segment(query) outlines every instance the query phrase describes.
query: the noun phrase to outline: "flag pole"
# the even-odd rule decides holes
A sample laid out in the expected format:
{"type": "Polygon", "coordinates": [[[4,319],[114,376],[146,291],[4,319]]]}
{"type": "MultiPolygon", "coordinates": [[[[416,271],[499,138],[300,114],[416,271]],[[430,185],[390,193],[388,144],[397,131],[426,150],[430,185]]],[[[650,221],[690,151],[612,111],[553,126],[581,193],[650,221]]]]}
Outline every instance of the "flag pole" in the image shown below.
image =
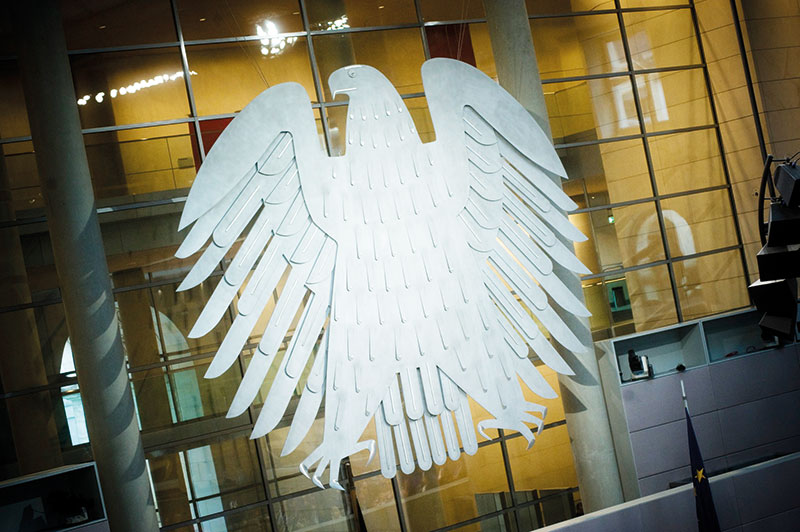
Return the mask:
{"type": "Polygon", "coordinates": [[[682,398],[683,400],[684,406],[688,414],[688,403],[684,385],[683,379],[680,379],[681,391],[682,398]]]}

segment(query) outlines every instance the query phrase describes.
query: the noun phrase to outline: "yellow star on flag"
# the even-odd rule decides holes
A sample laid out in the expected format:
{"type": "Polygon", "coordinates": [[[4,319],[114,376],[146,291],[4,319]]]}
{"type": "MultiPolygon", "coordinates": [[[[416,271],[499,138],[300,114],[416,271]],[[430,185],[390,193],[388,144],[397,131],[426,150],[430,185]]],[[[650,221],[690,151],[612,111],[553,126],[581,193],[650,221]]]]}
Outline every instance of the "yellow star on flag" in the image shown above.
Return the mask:
{"type": "Polygon", "coordinates": [[[700,468],[702,469],[697,470],[695,477],[696,478],[698,483],[701,483],[704,478],[708,478],[704,476],[704,468],[700,468]]]}

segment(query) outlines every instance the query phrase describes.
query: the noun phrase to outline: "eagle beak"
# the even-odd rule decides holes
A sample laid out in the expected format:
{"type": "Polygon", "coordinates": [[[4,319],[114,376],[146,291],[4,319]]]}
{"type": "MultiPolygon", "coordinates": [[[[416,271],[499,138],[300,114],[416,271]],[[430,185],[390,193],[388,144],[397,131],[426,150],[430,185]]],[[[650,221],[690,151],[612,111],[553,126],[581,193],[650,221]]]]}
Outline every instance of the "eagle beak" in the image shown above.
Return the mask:
{"type": "Polygon", "coordinates": [[[335,71],[330,75],[328,83],[332,93],[332,97],[335,99],[338,94],[348,94],[356,90],[355,81],[355,70],[351,67],[344,67],[335,71]]]}

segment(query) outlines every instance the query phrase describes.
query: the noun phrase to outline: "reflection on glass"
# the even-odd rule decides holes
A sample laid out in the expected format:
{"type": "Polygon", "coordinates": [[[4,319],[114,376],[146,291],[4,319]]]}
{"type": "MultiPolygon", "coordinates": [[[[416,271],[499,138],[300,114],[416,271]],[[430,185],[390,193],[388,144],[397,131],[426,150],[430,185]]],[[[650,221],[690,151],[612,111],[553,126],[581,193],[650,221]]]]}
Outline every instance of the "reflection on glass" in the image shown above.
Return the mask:
{"type": "Polygon", "coordinates": [[[237,511],[233,513],[226,514],[225,516],[203,521],[199,524],[203,532],[243,532],[252,531],[271,530],[271,525],[268,510],[266,505],[260,505],[243,511],[237,511]]]}
{"type": "MultiPolygon", "coordinates": [[[[610,227],[612,227],[618,243],[622,268],[630,267],[665,259],[665,255],[656,211],[653,202],[614,208],[609,211],[594,211],[592,220],[595,234],[600,227],[604,236],[611,236],[610,227]]],[[[599,242],[610,242],[602,237],[596,243],[598,250],[605,246],[599,242]]],[[[605,271],[609,271],[607,259],[600,259],[605,271]]],[[[612,257],[601,251],[600,257],[612,257]]]]}
{"type": "Polygon", "coordinates": [[[376,68],[386,76],[400,94],[422,92],[422,88],[420,68],[425,60],[419,29],[406,29],[323,35],[313,37],[318,68],[326,100],[332,100],[327,81],[331,73],[341,67],[356,64],[364,64],[376,68]]]}
{"type": "Polygon", "coordinates": [[[445,57],[465,62],[477,68],[489,76],[496,79],[497,76],[488,28],[486,23],[476,23],[468,24],[439,24],[425,27],[425,31],[430,57],[445,57]]]}
{"type": "Polygon", "coordinates": [[[87,134],[84,138],[95,193],[97,198],[117,198],[116,203],[132,200],[131,195],[147,194],[190,187],[196,174],[198,156],[194,147],[193,129],[190,124],[177,124],[166,126],[87,134]]]}
{"type": "Polygon", "coordinates": [[[417,469],[410,475],[398,474],[398,479],[406,522],[410,530],[427,530],[443,527],[495,510],[480,503],[480,494],[500,494],[508,492],[508,485],[499,442],[478,449],[477,453],[471,457],[463,453],[457,462],[448,460],[441,466],[433,465],[427,472],[417,469]]]}
{"type": "Polygon", "coordinates": [[[540,73],[543,79],[570,77],[621,71],[627,71],[627,65],[624,60],[618,61],[622,50],[621,37],[617,15],[603,15],[532,19],[530,23],[540,73]]]}
{"type": "Polygon", "coordinates": [[[629,77],[623,76],[604,79],[549,83],[543,85],[545,99],[553,137],[556,144],[586,141],[640,133],[639,125],[629,77]]]}
{"type": "Polygon", "coordinates": [[[347,494],[334,489],[326,489],[324,490],[316,490],[307,495],[282,501],[273,505],[273,511],[275,516],[274,529],[280,531],[292,532],[297,530],[314,531],[320,531],[334,530],[346,532],[356,530],[355,519],[347,494]]]}
{"type": "Polygon", "coordinates": [[[177,38],[169,0],[131,0],[123,2],[106,3],[94,2],[61,2],[64,30],[68,49],[81,49],[169,42],[177,42],[177,38]]]}
{"type": "Polygon", "coordinates": [[[191,78],[198,114],[203,116],[238,112],[262,91],[277,84],[292,81],[302,84],[312,101],[317,100],[312,76],[307,48],[305,39],[301,38],[290,45],[286,45],[280,53],[262,53],[263,44],[259,41],[206,45],[196,45],[187,47],[188,65],[199,74],[191,78]]]}
{"type": "Polygon", "coordinates": [[[363,530],[369,531],[373,530],[378,531],[400,530],[400,525],[391,482],[380,475],[356,481],[355,486],[356,500],[359,506],[356,514],[360,511],[364,526],[363,530]]]}
{"type": "MultiPolygon", "coordinates": [[[[63,381],[65,371],[62,371],[67,340],[67,327],[61,303],[20,310],[0,313],[0,334],[4,341],[8,359],[0,369],[0,373],[5,372],[7,376],[3,377],[1,389],[6,393],[20,391],[63,381]],[[27,330],[26,334],[19,333],[27,330]]],[[[70,377],[75,378],[74,369],[69,371],[70,377]]]]}
{"type": "MultiPolygon", "coordinates": [[[[285,456],[281,456],[282,451],[288,434],[290,419],[288,419],[264,437],[257,440],[258,444],[261,448],[265,463],[265,470],[271,497],[281,496],[308,489],[314,485],[299,471],[299,464],[321,443],[324,425],[324,406],[323,406],[305,438],[293,452],[285,456]]],[[[328,473],[326,472],[323,479],[327,483],[328,473]]],[[[274,376],[268,375],[267,380],[271,380],[274,376]]],[[[294,408],[290,405],[289,410],[293,412],[294,408]]]]}
{"type": "Polygon", "coordinates": [[[303,31],[302,21],[298,0],[272,0],[268,2],[254,2],[247,0],[229,0],[225,2],[219,2],[215,0],[180,0],[178,4],[178,13],[184,38],[187,41],[218,38],[249,36],[257,35],[256,25],[263,25],[268,21],[274,24],[278,33],[287,33],[303,31]]]}
{"type": "Polygon", "coordinates": [[[729,196],[726,188],[714,191],[662,200],[662,209],[670,252],[674,256],[683,256],[738,244],[730,204],[729,196]]]}
{"type": "Polygon", "coordinates": [[[306,0],[305,4],[307,12],[309,27],[310,31],[322,31],[340,29],[344,27],[369,27],[417,23],[417,18],[413,0],[396,0],[392,1],[378,0],[362,0],[355,2],[346,2],[342,0],[306,0]]]}
{"type": "Polygon", "coordinates": [[[569,195],[584,193],[591,198],[587,203],[592,206],[601,205],[600,201],[606,201],[613,204],[652,196],[652,190],[642,143],[639,139],[597,144],[557,150],[570,179],[563,184],[569,195]],[[565,185],[570,182],[570,189],[565,185]]]}
{"type": "Polygon", "coordinates": [[[706,129],[677,134],[652,137],[648,140],[659,194],[669,194],[725,184],[724,168],[715,129],[706,129]]]}
{"type": "Polygon", "coordinates": [[[646,131],[659,131],[711,124],[713,120],[706,89],[705,80],[702,69],[687,70],[637,75],[636,80],[642,106],[646,131]]]}
{"type": "MultiPolygon", "coordinates": [[[[162,527],[228,509],[235,508],[265,500],[265,494],[260,480],[258,461],[253,442],[244,434],[236,434],[222,439],[206,442],[192,443],[190,447],[174,452],[154,452],[146,454],[147,461],[156,498],[156,506],[162,527]]],[[[266,519],[256,510],[245,519],[258,523],[266,519]]],[[[207,529],[212,526],[213,520],[202,525],[207,529]]],[[[233,522],[238,522],[233,514],[233,522]]]]}
{"type": "MultiPolygon", "coordinates": [[[[658,221],[654,204],[650,202],[628,206],[602,209],[570,215],[570,220],[589,238],[587,241],[575,244],[576,255],[592,272],[597,273],[655,262],[665,258],[658,221]]],[[[588,196],[590,201],[596,201],[600,204],[607,204],[607,197],[599,193],[588,196]]]]}
{"type": "Polygon", "coordinates": [[[671,10],[643,11],[623,14],[634,70],[651,69],[693,64],[699,64],[701,61],[690,9],[671,10]]]}
{"type": "Polygon", "coordinates": [[[686,320],[748,306],[750,304],[747,289],[748,281],[744,277],[740,250],[732,250],[726,252],[675,262],[674,268],[681,309],[686,320]]]}
{"type": "MultiPolygon", "coordinates": [[[[70,56],[76,95],[80,99],[89,95],[85,105],[77,105],[83,128],[142,123],[186,117],[190,114],[185,84],[182,77],[172,78],[176,73],[183,73],[178,47],[95,54],[85,54],[70,56]],[[156,76],[161,76],[161,82],[146,86],[150,79],[156,80],[156,76]],[[134,88],[138,82],[139,88],[129,94],[128,87],[134,88]],[[103,97],[99,102],[97,96],[102,93],[103,97]],[[112,98],[112,91],[116,91],[116,96],[112,98]]],[[[203,75],[198,71],[198,76],[192,76],[193,80],[203,75]]]]}
{"type": "Polygon", "coordinates": [[[586,279],[582,283],[586,304],[591,313],[590,322],[594,341],[616,336],[639,332],[676,323],[677,315],[667,267],[663,265],[595,279],[586,279]]]}
{"type": "Polygon", "coordinates": [[[562,425],[544,430],[537,438],[534,446],[528,451],[524,438],[514,438],[507,441],[508,454],[513,476],[518,504],[546,496],[550,497],[549,502],[566,500],[570,503],[565,506],[558,504],[539,503],[540,508],[526,517],[537,520],[526,529],[546,526],[573,517],[572,492],[578,485],[567,427],[562,425]]]}
{"type": "MultiPolygon", "coordinates": [[[[51,390],[21,394],[0,400],[0,424],[5,427],[4,440],[6,444],[3,455],[4,466],[0,472],[0,481],[7,479],[43,471],[64,465],[92,461],[90,445],[73,445],[61,389],[57,387],[51,390]]],[[[0,370],[5,371],[6,366],[0,370]]]]}

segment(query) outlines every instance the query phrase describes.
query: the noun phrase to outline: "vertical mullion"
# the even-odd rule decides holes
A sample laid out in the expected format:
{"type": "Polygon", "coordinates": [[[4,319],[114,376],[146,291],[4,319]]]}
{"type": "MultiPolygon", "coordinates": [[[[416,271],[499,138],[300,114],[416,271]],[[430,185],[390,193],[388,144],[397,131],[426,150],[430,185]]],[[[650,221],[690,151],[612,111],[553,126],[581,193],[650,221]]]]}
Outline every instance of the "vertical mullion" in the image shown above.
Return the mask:
{"type": "Polygon", "coordinates": [[[732,15],[734,28],[736,33],[745,79],[754,119],[756,132],[760,149],[762,160],[766,159],[768,154],[756,96],[745,44],[740,21],[738,9],[736,5],[736,0],[730,0],[730,4],[732,15]]]}
{"type": "Polygon", "coordinates": [[[398,520],[400,527],[401,532],[408,532],[408,527],[405,518],[403,510],[401,496],[400,492],[399,483],[397,479],[397,473],[395,476],[391,478],[391,484],[397,512],[398,516],[398,520]]]}
{"type": "MultiPolygon", "coordinates": [[[[266,459],[260,445],[254,440],[250,440],[254,444],[258,466],[262,484],[264,490],[267,509],[271,529],[275,531],[275,517],[269,485],[269,480],[266,469],[267,464],[266,459]]],[[[249,421],[250,419],[251,431],[254,424],[254,416],[252,404],[247,410],[249,421]]],[[[244,362],[241,352],[237,359],[241,375],[244,375],[244,362]]],[[[263,436],[267,441],[267,447],[269,445],[268,435],[263,436]]]]}
{"type": "Polygon", "coordinates": [[[692,20],[700,58],[703,65],[703,72],[712,118],[715,128],[718,146],[720,153],[724,176],[727,187],[732,216],[737,240],[740,246],[740,256],[742,263],[745,283],[749,285],[750,279],[744,247],[731,180],[724,144],[719,124],[719,119],[714,99],[708,66],[700,33],[700,29],[695,6],[695,0],[690,0],[690,12],[692,20]]]}
{"type": "Polygon", "coordinates": [[[516,494],[512,472],[507,448],[505,435],[503,429],[498,429],[501,451],[510,495],[512,512],[518,531],[522,530],[521,524],[519,520],[519,516],[516,510],[517,505],[516,494]]]}
{"type": "Polygon", "coordinates": [[[658,223],[665,254],[677,319],[681,323],[683,319],[680,303],[669,244],[666,234],[666,229],[657,185],[655,177],[654,167],[648,139],[646,135],[646,127],[635,73],[623,15],[620,4],[620,0],[614,0],[619,25],[622,43],[628,69],[637,116],[640,126],[640,130],[643,136],[643,144],[647,166],[653,192],[658,223]]]}
{"type": "Polygon", "coordinates": [[[423,17],[419,3],[419,0],[414,0],[414,4],[416,12],[417,17],[417,21],[419,25],[425,58],[426,60],[430,59],[430,54],[424,22],[423,17]]]}
{"type": "Polygon", "coordinates": [[[320,105],[320,114],[323,131],[325,137],[328,154],[330,157],[332,144],[327,117],[326,108],[320,75],[314,51],[314,46],[308,21],[306,5],[304,0],[299,0],[300,9],[303,25],[306,35],[308,52],[317,99],[320,105]]]}
{"type": "Polygon", "coordinates": [[[191,82],[185,43],[178,14],[177,4],[177,0],[170,0],[174,23],[179,42],[179,46],[181,57],[182,68],[184,81],[187,92],[190,107],[190,111],[198,146],[198,151],[201,163],[204,161],[205,153],[199,121],[191,82]]]}

